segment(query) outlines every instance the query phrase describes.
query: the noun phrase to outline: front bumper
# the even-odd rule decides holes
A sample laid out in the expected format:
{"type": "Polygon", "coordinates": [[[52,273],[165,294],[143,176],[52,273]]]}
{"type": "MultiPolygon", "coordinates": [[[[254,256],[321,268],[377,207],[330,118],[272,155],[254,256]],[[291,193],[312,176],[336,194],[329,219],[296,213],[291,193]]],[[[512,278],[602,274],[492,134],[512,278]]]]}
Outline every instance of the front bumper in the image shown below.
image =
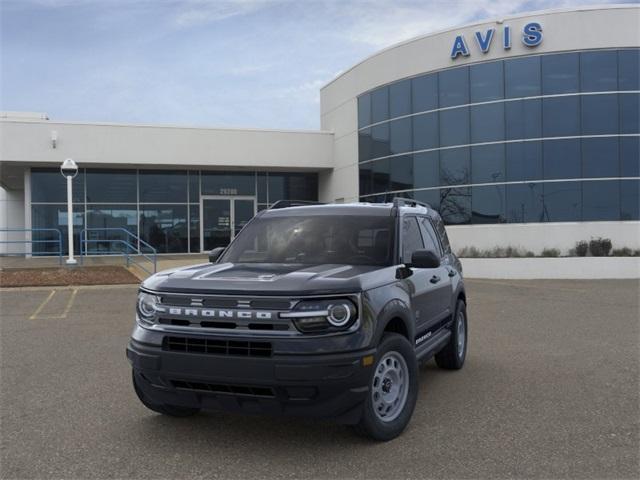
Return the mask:
{"type": "Polygon", "coordinates": [[[362,403],[366,397],[372,366],[363,366],[363,357],[375,354],[375,349],[354,352],[314,355],[274,354],[269,357],[248,357],[168,351],[161,346],[146,344],[132,338],[127,348],[127,356],[133,368],[138,384],[144,395],[154,403],[227,411],[330,418],[341,423],[357,423],[360,417],[362,403]]]}

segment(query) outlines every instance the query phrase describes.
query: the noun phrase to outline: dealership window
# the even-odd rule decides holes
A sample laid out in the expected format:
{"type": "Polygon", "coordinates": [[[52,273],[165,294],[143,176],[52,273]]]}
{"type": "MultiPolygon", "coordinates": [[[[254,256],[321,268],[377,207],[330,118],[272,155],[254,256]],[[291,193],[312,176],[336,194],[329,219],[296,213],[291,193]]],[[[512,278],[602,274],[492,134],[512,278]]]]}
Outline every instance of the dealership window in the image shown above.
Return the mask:
{"type": "MultiPolygon", "coordinates": [[[[61,233],[60,237],[56,232],[46,231],[37,231],[32,233],[32,253],[35,255],[45,255],[58,254],[58,240],[62,239],[62,253],[65,254],[68,250],[68,213],[66,204],[40,204],[31,206],[31,213],[32,229],[59,229],[61,233]]],[[[80,249],[79,239],[81,230],[84,228],[84,205],[73,205],[73,216],[74,250],[75,254],[80,254],[80,249]]]]}
{"type": "Polygon", "coordinates": [[[493,183],[504,182],[506,178],[505,169],[505,144],[490,145],[471,147],[471,183],[475,184],[482,183],[493,183]]]}
{"type": "Polygon", "coordinates": [[[371,128],[367,128],[362,130],[358,133],[358,158],[360,162],[368,160],[372,158],[373,154],[373,141],[371,135],[371,128]]]}
{"type": "Polygon", "coordinates": [[[579,221],[581,217],[582,186],[582,182],[574,181],[576,182],[548,182],[543,184],[543,199],[544,209],[543,220],[550,222],[579,221]]]}
{"type": "Polygon", "coordinates": [[[608,137],[606,138],[584,138],[581,140],[582,144],[582,177],[586,178],[603,177],[618,177],[620,174],[620,166],[618,150],[619,139],[616,137],[608,137]]]}
{"type": "Polygon", "coordinates": [[[388,87],[383,87],[373,91],[370,95],[371,103],[371,123],[375,123],[387,120],[389,119],[389,93],[388,87]]]}
{"type": "Polygon", "coordinates": [[[504,82],[503,61],[497,61],[472,65],[470,68],[470,99],[471,103],[496,100],[504,98],[504,82]]]}
{"type": "Polygon", "coordinates": [[[471,219],[471,188],[467,187],[457,187],[453,188],[440,189],[440,204],[439,211],[444,221],[448,224],[457,225],[470,223],[471,219]]]}
{"type": "Polygon", "coordinates": [[[636,180],[622,180],[620,183],[620,195],[621,205],[620,220],[636,220],[640,219],[640,181],[636,180]]]}
{"type": "Polygon", "coordinates": [[[390,151],[389,138],[390,135],[389,130],[389,123],[385,123],[376,125],[371,128],[372,144],[372,158],[376,158],[390,155],[390,151]]]}
{"type": "Polygon", "coordinates": [[[188,183],[187,172],[175,171],[150,171],[140,171],[139,176],[139,201],[143,203],[153,202],[172,203],[184,203],[188,201],[188,183]]]}
{"type": "Polygon", "coordinates": [[[504,103],[492,103],[494,104],[477,105],[470,108],[471,138],[471,143],[478,143],[505,140],[505,124],[504,103]]]}
{"type": "Polygon", "coordinates": [[[411,80],[404,80],[395,83],[389,86],[389,118],[395,118],[401,116],[407,115],[411,113],[411,80]]]}
{"type": "Polygon", "coordinates": [[[618,88],[623,91],[628,90],[640,90],[640,49],[633,49],[629,50],[622,50],[618,51],[618,88]]]}
{"type": "Polygon", "coordinates": [[[620,140],[620,153],[621,177],[640,177],[640,137],[622,137],[620,140]]]}
{"type": "Polygon", "coordinates": [[[194,203],[199,202],[200,198],[200,171],[189,171],[189,202],[194,203]]]}
{"type": "Polygon", "coordinates": [[[190,223],[187,217],[187,206],[183,205],[179,206],[175,205],[143,205],[140,211],[140,235],[142,239],[153,246],[160,253],[179,253],[188,251],[188,232],[190,227],[190,223]]]}
{"type": "MultiPolygon", "coordinates": [[[[31,169],[31,182],[32,202],[61,203],[66,203],[67,199],[66,179],[62,175],[59,169],[31,169]]],[[[84,188],[85,176],[84,169],[79,169],[78,173],[72,182],[73,192],[73,203],[84,203],[84,188]]]]}
{"type": "Polygon", "coordinates": [[[466,104],[469,104],[469,69],[466,67],[462,67],[439,72],[439,108],[466,104]]]}
{"type": "Polygon", "coordinates": [[[429,190],[422,190],[413,192],[413,198],[418,201],[426,203],[433,208],[439,211],[440,207],[440,189],[431,189],[429,190]]]}
{"type": "Polygon", "coordinates": [[[438,74],[429,74],[414,78],[411,81],[412,95],[412,112],[415,113],[438,109],[438,74]]]}
{"type": "Polygon", "coordinates": [[[137,203],[137,170],[126,170],[88,169],[86,173],[86,198],[88,203],[137,203]]]}
{"type": "Polygon", "coordinates": [[[618,77],[617,51],[592,51],[590,52],[584,52],[580,53],[581,83],[581,92],[608,91],[616,91],[618,88],[617,76],[618,77]]]}
{"type": "Polygon", "coordinates": [[[413,155],[414,188],[425,188],[438,186],[440,184],[439,180],[439,152],[436,151],[429,152],[417,153],[413,155]]]}
{"type": "Polygon", "coordinates": [[[413,151],[437,148],[439,147],[439,130],[438,126],[439,116],[438,112],[426,113],[428,114],[417,115],[412,118],[413,136],[413,151]]]}
{"type": "Polygon", "coordinates": [[[317,174],[313,173],[309,174],[301,173],[270,173],[268,175],[268,195],[269,203],[272,204],[279,200],[284,200],[288,199],[310,201],[317,201],[318,181],[317,174]]]}
{"type": "Polygon", "coordinates": [[[580,134],[580,97],[576,96],[570,96],[566,97],[562,97],[544,98],[542,103],[543,119],[543,137],[566,136],[575,136],[580,134]]]}
{"type": "Polygon", "coordinates": [[[372,163],[370,162],[360,166],[359,171],[359,195],[367,195],[373,193],[372,186],[372,163]]]}
{"type": "Polygon", "coordinates": [[[620,219],[620,181],[616,180],[610,181],[587,181],[583,182],[583,208],[582,221],[612,221],[620,219]]]}
{"type": "Polygon", "coordinates": [[[390,180],[391,184],[390,187],[391,191],[413,189],[413,157],[410,155],[403,155],[401,156],[390,158],[390,180]]]}
{"type": "Polygon", "coordinates": [[[212,172],[205,172],[201,172],[202,192],[203,195],[255,195],[255,173],[236,172],[232,173],[212,172]]]}
{"type": "Polygon", "coordinates": [[[573,179],[581,177],[580,139],[560,139],[558,140],[549,140],[543,142],[543,171],[545,179],[573,179]]]}
{"type": "Polygon", "coordinates": [[[536,96],[541,94],[540,70],[540,57],[535,56],[533,57],[527,57],[516,59],[512,59],[505,61],[505,98],[512,98],[536,96]]]}
{"type": "Polygon", "coordinates": [[[391,121],[389,124],[390,134],[390,153],[395,154],[407,152],[412,150],[412,118],[408,117],[391,121]]]}
{"type": "Polygon", "coordinates": [[[469,144],[469,107],[462,107],[449,110],[444,110],[439,113],[440,123],[440,144],[442,147],[449,146],[469,144]]]}
{"type": "Polygon", "coordinates": [[[138,236],[138,214],[136,205],[97,205],[87,204],[87,228],[97,230],[88,230],[86,234],[88,240],[87,247],[87,252],[93,254],[110,253],[132,251],[139,247],[128,233],[138,236]]]}
{"type": "Polygon", "coordinates": [[[505,220],[505,210],[506,206],[505,191],[504,185],[490,185],[488,186],[481,186],[471,187],[472,199],[471,203],[472,207],[472,223],[476,224],[491,223],[503,223],[505,220]]]}
{"type": "Polygon", "coordinates": [[[579,91],[579,53],[569,53],[567,54],[544,55],[541,60],[542,78],[542,95],[574,93],[579,91]]]}
{"type": "Polygon", "coordinates": [[[507,222],[512,223],[520,223],[539,222],[543,221],[543,205],[542,200],[543,196],[542,183],[528,183],[526,184],[506,184],[507,222]]]}
{"type": "Polygon", "coordinates": [[[371,123],[371,98],[369,94],[363,94],[358,99],[358,126],[359,128],[367,126],[371,123]]]}
{"type": "Polygon", "coordinates": [[[619,94],[620,103],[620,133],[625,134],[636,134],[640,133],[640,94],[625,93],[627,94],[619,94]]]}
{"type": "Polygon", "coordinates": [[[619,132],[619,111],[618,106],[619,100],[617,94],[609,94],[605,95],[586,95],[581,98],[582,135],[615,134],[619,132]]]}
{"type": "Polygon", "coordinates": [[[543,176],[542,163],[542,142],[539,141],[535,142],[518,142],[508,143],[505,145],[506,167],[506,179],[511,182],[514,181],[540,180],[543,176]]]}
{"type": "Polygon", "coordinates": [[[469,147],[459,148],[444,150],[440,151],[440,185],[464,185],[470,183],[470,164],[469,147]]]}
{"type": "Polygon", "coordinates": [[[373,193],[382,193],[390,190],[390,159],[383,159],[372,162],[372,189],[373,193]]]}
{"type": "Polygon", "coordinates": [[[195,253],[200,251],[200,227],[199,204],[189,204],[189,234],[190,252],[195,253]]]}
{"type": "Polygon", "coordinates": [[[542,137],[542,101],[539,99],[530,99],[526,100],[517,100],[504,103],[505,113],[505,136],[507,140],[537,138],[542,137]]]}

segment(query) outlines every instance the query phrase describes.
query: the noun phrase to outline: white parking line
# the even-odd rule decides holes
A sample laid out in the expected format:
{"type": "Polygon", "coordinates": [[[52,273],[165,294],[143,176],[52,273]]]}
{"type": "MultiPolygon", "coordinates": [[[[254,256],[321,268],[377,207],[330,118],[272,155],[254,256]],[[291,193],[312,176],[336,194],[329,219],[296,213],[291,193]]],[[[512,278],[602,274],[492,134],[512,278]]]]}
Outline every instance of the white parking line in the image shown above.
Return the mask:
{"type": "Polygon", "coordinates": [[[61,314],[50,314],[40,315],[40,314],[44,308],[54,296],[57,290],[53,290],[49,295],[38,308],[29,318],[30,320],[41,319],[65,319],[70,311],[74,302],[76,296],[78,292],[77,288],[72,290],[66,305],[61,314]]]}

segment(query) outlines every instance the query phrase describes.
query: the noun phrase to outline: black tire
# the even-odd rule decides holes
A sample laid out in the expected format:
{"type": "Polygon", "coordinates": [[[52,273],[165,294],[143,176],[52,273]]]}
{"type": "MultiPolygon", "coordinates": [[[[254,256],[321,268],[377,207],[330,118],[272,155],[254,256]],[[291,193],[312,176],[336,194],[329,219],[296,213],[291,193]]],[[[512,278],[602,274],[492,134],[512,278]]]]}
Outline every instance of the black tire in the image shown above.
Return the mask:
{"type": "Polygon", "coordinates": [[[132,377],[134,389],[139,399],[143,405],[154,412],[173,417],[188,417],[196,414],[201,410],[198,408],[194,408],[163,404],[157,404],[149,400],[138,384],[139,380],[135,372],[132,372],[132,377]]]}
{"type": "Polygon", "coordinates": [[[460,299],[457,303],[456,310],[454,317],[454,321],[451,328],[452,334],[448,343],[442,350],[435,355],[435,360],[438,367],[451,370],[457,370],[463,367],[466,357],[468,338],[468,325],[466,309],[466,305],[464,301],[460,299]],[[459,322],[464,322],[463,331],[464,337],[461,349],[459,340],[460,336],[459,322]]]}
{"type": "Polygon", "coordinates": [[[354,428],[357,433],[378,441],[388,441],[400,435],[408,424],[411,418],[416,403],[418,392],[418,367],[414,349],[410,342],[403,336],[393,333],[387,333],[382,337],[376,356],[369,385],[369,390],[363,408],[361,420],[354,428]],[[388,352],[394,352],[402,357],[406,363],[406,368],[408,372],[407,395],[403,406],[395,418],[385,422],[376,414],[373,400],[375,372],[381,364],[380,362],[388,352]]]}

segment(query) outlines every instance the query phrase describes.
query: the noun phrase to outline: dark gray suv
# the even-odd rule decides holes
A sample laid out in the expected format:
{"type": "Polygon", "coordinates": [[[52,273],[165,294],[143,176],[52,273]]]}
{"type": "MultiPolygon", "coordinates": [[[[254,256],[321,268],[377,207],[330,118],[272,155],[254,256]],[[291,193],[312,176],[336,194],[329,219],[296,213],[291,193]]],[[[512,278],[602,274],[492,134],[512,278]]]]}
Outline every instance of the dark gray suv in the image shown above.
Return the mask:
{"type": "Polygon", "coordinates": [[[203,409],[325,417],[356,426],[357,430],[380,441],[398,436],[408,424],[416,403],[418,388],[418,363],[434,356],[437,364],[444,369],[461,369],[465,360],[467,344],[466,298],[460,262],[452,252],[442,220],[429,206],[403,198],[389,204],[283,205],[257,213],[228,247],[211,251],[210,263],[157,273],[145,281],[140,288],[135,327],[126,353],[133,367],[133,386],[143,404],[154,411],[171,416],[189,416],[203,409]]]}

